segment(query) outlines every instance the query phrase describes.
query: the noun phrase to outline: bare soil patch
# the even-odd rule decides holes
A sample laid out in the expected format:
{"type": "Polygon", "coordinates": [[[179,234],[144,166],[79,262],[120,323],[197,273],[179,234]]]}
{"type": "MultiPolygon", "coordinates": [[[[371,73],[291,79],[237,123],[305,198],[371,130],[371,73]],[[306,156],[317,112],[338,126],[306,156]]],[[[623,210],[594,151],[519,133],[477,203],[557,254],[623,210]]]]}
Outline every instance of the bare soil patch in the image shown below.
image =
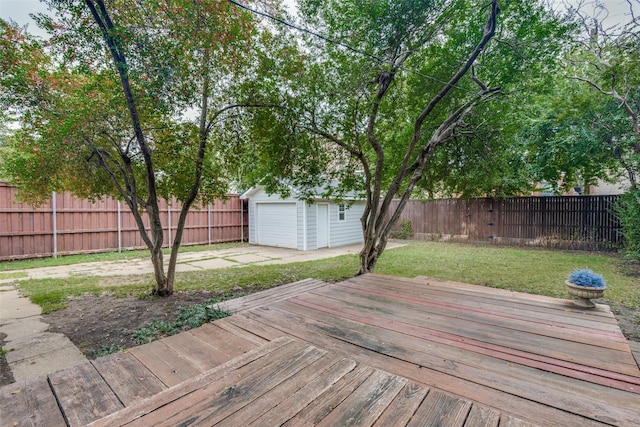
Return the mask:
{"type": "Polygon", "coordinates": [[[190,293],[177,292],[167,298],[146,298],[126,297],[118,298],[107,296],[86,295],[70,299],[66,308],[43,315],[44,321],[50,325],[48,331],[64,333],[88,358],[94,358],[101,355],[103,349],[110,347],[116,347],[120,349],[130,348],[140,344],[133,335],[134,330],[145,327],[149,322],[160,320],[169,323],[174,321],[180,308],[202,303],[220,296],[208,292],[190,293]]]}

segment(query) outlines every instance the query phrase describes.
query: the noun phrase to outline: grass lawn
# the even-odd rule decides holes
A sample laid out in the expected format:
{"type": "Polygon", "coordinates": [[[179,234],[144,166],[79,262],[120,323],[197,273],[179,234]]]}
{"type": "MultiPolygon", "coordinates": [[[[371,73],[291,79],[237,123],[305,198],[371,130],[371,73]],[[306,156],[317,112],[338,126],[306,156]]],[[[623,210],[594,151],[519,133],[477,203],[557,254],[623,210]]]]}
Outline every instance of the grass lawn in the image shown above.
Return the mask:
{"type": "MultiPolygon", "coordinates": [[[[149,258],[149,251],[144,248],[139,250],[124,250],[121,252],[105,252],[90,254],[66,255],[55,258],[51,257],[11,261],[0,261],[0,272],[6,272],[12,270],[18,270],[76,264],[89,262],[114,261],[132,259],[149,258]]],[[[203,245],[181,246],[180,253],[223,249],[246,245],[245,243],[220,243],[212,245],[203,245]]],[[[165,255],[170,255],[170,249],[166,248],[162,250],[165,255]]]]}
{"type": "MultiPolygon", "coordinates": [[[[640,308],[640,277],[633,275],[619,256],[586,252],[573,252],[429,242],[410,242],[407,246],[386,251],[380,259],[376,269],[376,273],[409,277],[421,275],[556,297],[567,297],[563,282],[569,273],[578,268],[589,268],[603,275],[607,281],[606,299],[633,308],[640,308]]],[[[235,295],[267,288],[311,277],[327,281],[338,281],[352,276],[357,269],[358,259],[354,254],[330,259],[300,263],[236,268],[177,273],[175,291],[193,292],[205,290],[221,295],[235,295]]],[[[121,295],[144,295],[149,293],[153,283],[151,275],[122,277],[102,277],[32,280],[21,282],[20,289],[36,303],[40,304],[45,312],[63,308],[67,297],[87,293],[121,295]]]]}

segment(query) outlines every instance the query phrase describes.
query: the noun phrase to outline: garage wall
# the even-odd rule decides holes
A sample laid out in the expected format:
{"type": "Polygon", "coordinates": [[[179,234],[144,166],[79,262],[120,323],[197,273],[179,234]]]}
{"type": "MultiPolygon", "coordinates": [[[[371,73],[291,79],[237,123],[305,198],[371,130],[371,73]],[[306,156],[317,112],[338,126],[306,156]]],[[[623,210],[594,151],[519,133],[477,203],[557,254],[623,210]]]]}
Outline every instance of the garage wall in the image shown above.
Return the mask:
{"type": "MultiPolygon", "coordinates": [[[[268,195],[261,189],[248,193],[249,203],[249,244],[265,244],[259,234],[258,219],[256,215],[260,209],[260,205],[284,203],[295,203],[296,215],[296,224],[290,224],[293,219],[285,224],[276,220],[266,222],[273,222],[278,229],[285,229],[289,224],[296,232],[296,250],[316,250],[318,246],[317,234],[318,218],[318,211],[316,203],[307,206],[305,202],[292,198],[281,199],[279,195],[268,195]]],[[[337,247],[363,242],[360,219],[364,211],[365,201],[359,201],[349,205],[347,202],[346,221],[338,223],[338,203],[318,200],[317,203],[327,203],[329,212],[329,247],[337,247]]],[[[265,221],[260,220],[265,227],[265,221]]],[[[271,208],[271,213],[276,212],[271,208]]],[[[289,242],[290,246],[294,245],[289,242]]]]}
{"type": "Polygon", "coordinates": [[[364,201],[353,202],[353,205],[346,204],[346,222],[338,222],[338,204],[330,203],[329,210],[329,216],[330,238],[329,247],[336,247],[363,242],[363,237],[360,219],[364,211],[365,205],[364,201]]]}

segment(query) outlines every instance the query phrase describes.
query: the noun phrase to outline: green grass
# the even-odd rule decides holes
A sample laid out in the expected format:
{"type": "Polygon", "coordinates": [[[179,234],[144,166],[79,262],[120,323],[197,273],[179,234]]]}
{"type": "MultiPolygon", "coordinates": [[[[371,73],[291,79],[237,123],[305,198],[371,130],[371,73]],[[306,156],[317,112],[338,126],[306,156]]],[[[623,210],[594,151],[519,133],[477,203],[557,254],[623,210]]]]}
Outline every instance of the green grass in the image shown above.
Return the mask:
{"type": "MultiPolygon", "coordinates": [[[[556,297],[567,297],[563,282],[569,273],[578,268],[590,268],[605,277],[608,288],[605,294],[605,299],[634,308],[640,308],[640,278],[631,274],[621,258],[613,255],[584,252],[571,252],[430,242],[413,242],[404,247],[386,251],[380,259],[376,269],[377,273],[409,277],[421,275],[556,297]]],[[[311,277],[331,282],[340,281],[352,276],[358,268],[358,259],[354,254],[335,258],[301,263],[233,268],[177,273],[175,291],[194,292],[205,290],[221,296],[247,293],[311,277]]],[[[134,295],[140,296],[149,294],[153,284],[151,275],[122,277],[95,277],[31,280],[20,282],[20,289],[47,312],[64,307],[66,297],[86,293],[100,294],[105,293],[115,296],[134,295]]]]}
{"type": "Polygon", "coordinates": [[[20,271],[15,271],[10,272],[6,272],[0,273],[0,280],[8,279],[12,279],[28,277],[28,274],[24,272],[20,271]]]}
{"type": "MultiPolygon", "coordinates": [[[[91,262],[114,261],[131,259],[150,258],[149,250],[124,250],[121,252],[106,252],[89,254],[71,255],[67,255],[54,258],[50,257],[24,260],[6,261],[0,261],[0,271],[22,270],[26,269],[68,265],[91,262]]],[[[247,245],[242,243],[220,243],[212,245],[181,246],[180,253],[195,252],[211,250],[218,250],[247,245]]],[[[166,247],[163,252],[168,255],[171,251],[166,247]]]]}

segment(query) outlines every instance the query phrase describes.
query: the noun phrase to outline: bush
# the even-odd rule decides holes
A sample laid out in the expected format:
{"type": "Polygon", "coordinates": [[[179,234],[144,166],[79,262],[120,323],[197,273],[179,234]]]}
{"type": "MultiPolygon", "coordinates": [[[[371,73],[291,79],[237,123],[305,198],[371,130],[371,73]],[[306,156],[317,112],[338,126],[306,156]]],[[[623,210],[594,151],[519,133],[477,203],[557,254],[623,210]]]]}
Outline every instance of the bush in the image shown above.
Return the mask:
{"type": "Polygon", "coordinates": [[[640,260],[640,189],[633,189],[621,196],[616,206],[616,212],[621,223],[622,229],[622,234],[625,239],[623,252],[627,258],[635,260],[640,260]]]}
{"type": "Polygon", "coordinates": [[[400,224],[400,230],[395,230],[390,233],[392,238],[401,239],[407,239],[413,236],[414,232],[412,228],[412,223],[408,220],[403,220],[405,221],[400,221],[399,226],[400,224]]]}

